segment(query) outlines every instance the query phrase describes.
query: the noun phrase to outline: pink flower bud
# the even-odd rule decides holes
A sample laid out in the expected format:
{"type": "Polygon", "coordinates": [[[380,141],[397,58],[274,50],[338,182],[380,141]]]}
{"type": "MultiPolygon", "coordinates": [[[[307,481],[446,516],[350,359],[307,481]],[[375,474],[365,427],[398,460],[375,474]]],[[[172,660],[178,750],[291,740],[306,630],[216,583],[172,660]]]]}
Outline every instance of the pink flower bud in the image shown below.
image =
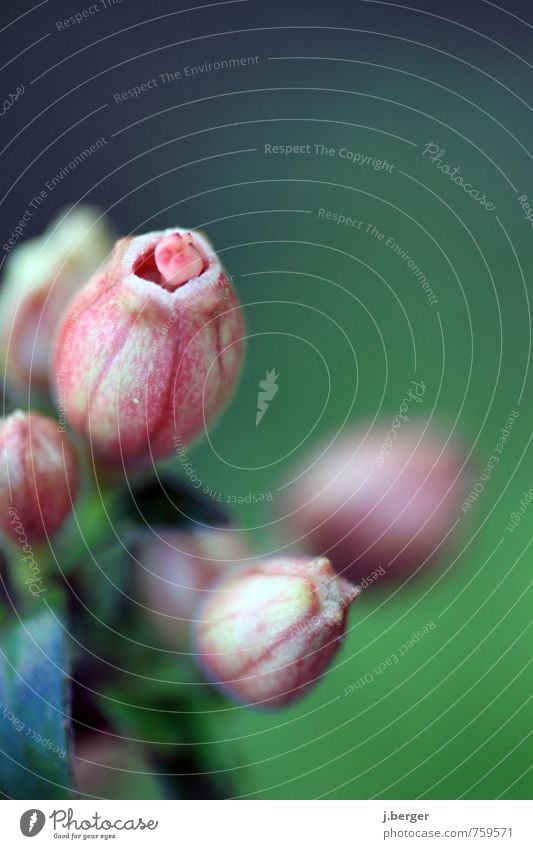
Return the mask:
{"type": "MultiPolygon", "coordinates": [[[[141,799],[157,799],[161,797],[161,788],[151,771],[153,767],[146,761],[142,748],[128,740],[124,740],[109,733],[105,734],[90,733],[77,740],[73,760],[74,798],[80,799],[89,798],[118,800],[126,798],[141,799]]],[[[60,752],[58,757],[65,757],[65,753],[60,752]]]]}
{"type": "Polygon", "coordinates": [[[203,235],[177,229],[119,240],[105,269],[95,275],[73,302],[59,330],[54,359],[54,374],[59,405],[75,428],[90,439],[95,454],[114,463],[148,461],[169,455],[173,450],[197,436],[227,401],[238,377],[242,353],[242,317],[236,294],[208,240],[203,235]]]}
{"type": "Polygon", "coordinates": [[[361,590],[336,576],[327,558],[312,560],[289,558],[272,558],[243,568],[216,583],[201,609],[201,619],[195,629],[196,650],[200,663],[209,679],[235,700],[249,705],[273,708],[288,704],[299,698],[326,670],[339,647],[344,634],[347,610],[361,590]]]}
{"type": "Polygon", "coordinates": [[[198,603],[205,594],[206,588],[236,564],[247,557],[247,552],[240,534],[230,530],[209,530],[193,533],[156,529],[139,533],[132,544],[132,555],[137,562],[138,588],[138,600],[146,609],[152,624],[170,646],[185,645],[198,603]]]}
{"type": "Polygon", "coordinates": [[[71,513],[78,486],[78,465],[74,449],[64,433],[60,432],[57,422],[45,416],[35,413],[27,414],[17,411],[0,423],[0,530],[12,539],[20,543],[38,543],[54,533],[71,513]]]}
{"type": "Polygon", "coordinates": [[[420,428],[404,424],[398,429],[378,428],[368,433],[358,430],[342,436],[330,445],[311,455],[304,464],[288,498],[285,523],[295,544],[304,545],[315,554],[328,554],[337,572],[362,586],[407,578],[439,553],[457,521],[465,488],[464,455],[457,445],[434,432],[423,433],[420,428]]]}
{"type": "Polygon", "coordinates": [[[61,214],[42,236],[30,240],[17,247],[9,254],[5,267],[5,276],[0,292],[0,359],[3,363],[8,387],[17,398],[26,398],[29,391],[39,395],[47,394],[49,384],[49,365],[51,350],[51,340],[67,303],[106,257],[112,246],[111,236],[105,223],[91,207],[79,207],[61,214]]]}

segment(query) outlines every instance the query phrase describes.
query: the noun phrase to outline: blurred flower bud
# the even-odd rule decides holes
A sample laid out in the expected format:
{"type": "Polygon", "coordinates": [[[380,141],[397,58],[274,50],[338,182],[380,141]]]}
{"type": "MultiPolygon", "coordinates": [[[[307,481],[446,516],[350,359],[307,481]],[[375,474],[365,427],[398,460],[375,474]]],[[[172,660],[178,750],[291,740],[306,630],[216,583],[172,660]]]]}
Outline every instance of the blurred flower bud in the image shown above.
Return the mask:
{"type": "Polygon", "coordinates": [[[30,392],[42,395],[47,393],[49,385],[49,366],[51,354],[51,341],[62,313],[71,298],[103,261],[111,249],[112,240],[106,223],[92,207],[79,207],[63,212],[41,237],[31,239],[17,247],[9,254],[5,267],[5,276],[0,291],[0,359],[3,363],[8,387],[19,401],[30,392]]]}
{"type": "Polygon", "coordinates": [[[42,541],[56,531],[71,513],[78,486],[78,465],[74,450],[66,435],[61,432],[56,421],[37,413],[25,414],[19,410],[0,422],[0,530],[13,540],[30,544],[42,541]]]}
{"type": "Polygon", "coordinates": [[[105,269],[96,274],[71,305],[59,331],[54,358],[54,375],[58,404],[74,427],[91,440],[93,453],[113,463],[150,461],[170,454],[198,435],[227,401],[236,382],[241,360],[242,317],[236,294],[208,240],[203,235],[175,229],[119,240],[105,269]]]}
{"type": "Polygon", "coordinates": [[[136,570],[139,602],[146,608],[152,624],[170,646],[188,645],[189,629],[194,620],[195,609],[208,586],[247,556],[247,552],[241,535],[232,530],[207,530],[193,533],[155,529],[138,533],[132,545],[132,555],[138,564],[136,570]]]}
{"type": "Polygon", "coordinates": [[[348,433],[307,458],[287,500],[285,522],[296,545],[303,545],[314,554],[329,555],[337,572],[365,588],[373,583],[405,579],[437,555],[453,530],[465,492],[464,454],[456,445],[434,431],[424,433],[420,427],[404,425],[398,429],[376,428],[369,433],[359,430],[348,433]]]}
{"type": "Polygon", "coordinates": [[[200,664],[210,680],[236,701],[258,707],[273,708],[288,704],[299,698],[326,670],[339,647],[344,632],[347,612],[360,590],[335,574],[327,558],[311,560],[283,557],[261,561],[239,570],[216,583],[198,613],[198,623],[195,629],[195,648],[200,664]]]}
{"type": "Polygon", "coordinates": [[[125,799],[161,799],[162,788],[158,783],[156,777],[150,773],[150,764],[146,761],[138,747],[128,741],[112,736],[93,733],[85,736],[77,743],[73,760],[74,785],[75,783],[74,797],[80,799],[91,797],[116,800],[125,799]]]}

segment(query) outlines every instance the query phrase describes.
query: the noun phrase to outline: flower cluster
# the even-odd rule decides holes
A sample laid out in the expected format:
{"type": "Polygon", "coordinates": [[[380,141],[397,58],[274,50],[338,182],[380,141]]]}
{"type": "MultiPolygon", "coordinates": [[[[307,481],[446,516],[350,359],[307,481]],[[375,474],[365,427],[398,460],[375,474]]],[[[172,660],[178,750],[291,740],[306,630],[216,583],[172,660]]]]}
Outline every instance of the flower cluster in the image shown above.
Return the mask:
{"type": "MultiPolygon", "coordinates": [[[[196,440],[227,404],[236,384],[243,358],[244,321],[236,292],[209,240],[201,233],[178,228],[121,238],[110,253],[108,228],[93,211],[70,212],[40,239],[14,251],[0,298],[2,302],[0,337],[5,372],[13,397],[47,396],[56,402],[56,418],[36,412],[13,412],[0,423],[0,530],[15,543],[23,538],[27,545],[51,539],[72,515],[83,472],[93,467],[116,476],[120,467],[137,474],[196,440]]],[[[463,452],[405,419],[406,425],[388,430],[350,431],[309,456],[295,478],[281,523],[287,535],[287,547],[274,556],[253,555],[237,531],[226,529],[192,531],[166,525],[137,529],[128,537],[135,597],[149,626],[160,635],[166,647],[192,653],[205,680],[242,705],[275,709],[292,703],[318,682],[330,667],[346,632],[348,611],[362,590],[410,577],[433,558],[450,536],[462,490],[463,452]]]]}

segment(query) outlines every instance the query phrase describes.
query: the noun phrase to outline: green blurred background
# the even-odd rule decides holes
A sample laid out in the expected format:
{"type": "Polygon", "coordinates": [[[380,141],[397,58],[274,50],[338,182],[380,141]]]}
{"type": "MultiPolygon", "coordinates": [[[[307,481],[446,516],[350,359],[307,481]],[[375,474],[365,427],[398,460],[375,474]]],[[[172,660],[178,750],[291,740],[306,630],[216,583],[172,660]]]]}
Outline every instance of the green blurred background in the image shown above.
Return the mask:
{"type": "MultiPolygon", "coordinates": [[[[30,226],[41,230],[59,206],[85,197],[106,209],[122,233],[178,225],[205,229],[233,278],[247,314],[247,358],[239,388],[226,414],[189,453],[198,478],[219,493],[222,504],[260,493],[271,493],[272,502],[227,504],[256,551],[275,550],[284,543],[276,520],[282,510],[283,486],[299,457],[328,433],[355,421],[391,421],[412,378],[427,384],[421,415],[466,442],[477,481],[512,410],[520,412],[500,460],[473,509],[460,522],[460,540],[440,568],[400,589],[368,591],[350,612],[348,637],[332,671],[305,699],[290,709],[268,715],[224,704],[211,718],[205,741],[225,752],[231,796],[255,798],[527,798],[531,792],[530,632],[531,510],[512,534],[505,528],[533,481],[531,441],[530,310],[533,234],[517,199],[524,193],[532,199],[530,27],[516,17],[532,18],[529,5],[440,2],[412,11],[393,3],[331,2],[322,10],[303,4],[232,4],[150,22],[145,4],[127,3],[61,38],[53,23],[60,7],[40,10],[40,24],[53,32],[45,52],[32,51],[33,72],[19,71],[25,77],[45,72],[12,120],[37,113],[37,89],[50,107],[36,134],[25,131],[24,157],[11,145],[15,174],[30,166],[8,197],[4,230],[10,232],[34,192],[88,141],[103,134],[110,140],[104,149],[51,195],[30,226]],[[389,657],[415,632],[431,621],[437,626],[382,676],[350,695],[344,690],[389,657]],[[429,142],[445,150],[441,158],[495,204],[494,211],[483,208],[422,154],[429,142]],[[259,427],[255,423],[258,383],[271,368],[279,374],[279,391],[259,427]],[[118,104],[115,94],[176,69],[183,77],[118,104]],[[257,55],[258,63],[184,77],[185,66],[257,55]],[[438,302],[431,304],[412,271],[385,243],[391,236],[426,276],[438,302]],[[340,157],[341,148],[389,162],[393,168],[381,171],[340,157]],[[266,154],[265,145],[308,145],[311,153],[266,154]],[[320,209],[362,221],[359,229],[322,219],[320,209]],[[334,155],[316,155],[314,146],[324,144],[334,155]],[[87,115],[82,126],[59,134],[87,115]],[[385,234],[380,242],[368,225],[385,234]]],[[[177,12],[176,4],[155,3],[149,10],[154,17],[177,12]]],[[[177,458],[166,465],[181,471],[177,458]]]]}

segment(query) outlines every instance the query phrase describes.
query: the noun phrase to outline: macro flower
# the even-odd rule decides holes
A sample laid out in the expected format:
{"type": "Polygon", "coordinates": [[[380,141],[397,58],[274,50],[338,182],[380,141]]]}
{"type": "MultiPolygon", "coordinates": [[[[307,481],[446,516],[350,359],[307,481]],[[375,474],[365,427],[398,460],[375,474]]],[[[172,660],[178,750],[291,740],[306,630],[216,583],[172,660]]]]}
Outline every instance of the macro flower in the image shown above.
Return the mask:
{"type": "Polygon", "coordinates": [[[201,667],[209,680],[236,701],[255,707],[274,708],[291,703],[303,695],[325,672],[340,646],[345,630],[347,611],[361,590],[335,575],[328,558],[309,560],[300,558],[279,557],[259,561],[234,572],[216,582],[199,609],[194,637],[194,648],[201,667]]]}
{"type": "Polygon", "coordinates": [[[9,416],[0,423],[0,530],[13,540],[29,544],[40,542],[55,533],[71,513],[78,486],[78,464],[74,449],[66,435],[62,433],[56,421],[42,414],[17,411],[9,416]]]}
{"type": "Polygon", "coordinates": [[[208,240],[200,233],[174,229],[119,240],[106,266],[83,288],[72,303],[60,327],[55,346],[53,371],[58,407],[76,430],[87,438],[95,455],[113,464],[148,462],[168,455],[197,436],[227,402],[236,383],[242,356],[242,317],[235,291],[208,240]]]}
{"type": "Polygon", "coordinates": [[[451,538],[465,490],[464,454],[455,441],[448,441],[436,432],[423,432],[421,428],[405,425],[391,436],[391,431],[381,427],[368,432],[360,429],[344,434],[334,442],[310,453],[302,464],[285,505],[285,515],[282,521],[291,540],[316,554],[328,555],[338,573],[360,585],[405,579],[436,557],[451,538]]]}
{"type": "Polygon", "coordinates": [[[169,645],[186,644],[199,600],[205,595],[206,588],[247,556],[246,549],[241,535],[231,530],[204,530],[192,533],[164,528],[137,532],[131,548],[131,554],[135,561],[138,589],[138,600],[146,610],[151,624],[163,637],[169,645]]]}
{"type": "Polygon", "coordinates": [[[31,239],[14,248],[6,259],[4,279],[0,291],[0,361],[3,365],[7,386],[17,399],[21,399],[31,394],[46,395],[49,387],[49,366],[52,338],[62,313],[71,298],[103,261],[112,247],[112,239],[106,222],[93,208],[80,206],[71,210],[64,210],[41,236],[31,239]]]}

